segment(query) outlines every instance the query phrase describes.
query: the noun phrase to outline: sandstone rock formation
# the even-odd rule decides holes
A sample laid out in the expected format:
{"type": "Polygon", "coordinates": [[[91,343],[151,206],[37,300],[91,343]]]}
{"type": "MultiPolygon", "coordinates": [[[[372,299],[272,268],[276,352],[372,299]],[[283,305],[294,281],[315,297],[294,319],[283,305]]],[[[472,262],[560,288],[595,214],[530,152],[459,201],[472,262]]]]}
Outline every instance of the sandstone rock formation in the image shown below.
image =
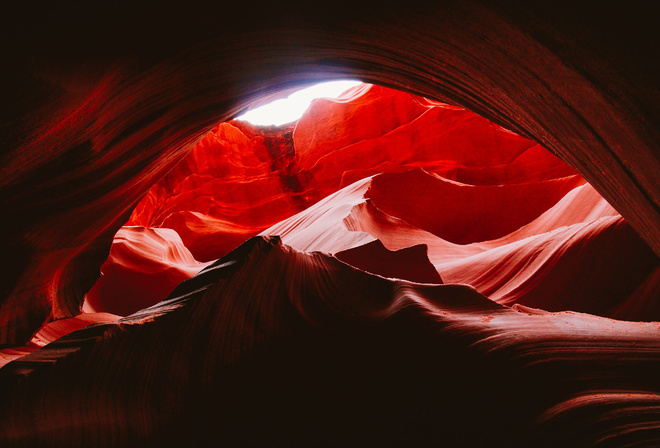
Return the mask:
{"type": "Polygon", "coordinates": [[[2,265],[0,269],[0,445],[5,446],[176,446],[185,445],[272,446],[653,446],[660,438],[658,305],[660,237],[660,158],[655,143],[660,140],[659,32],[651,3],[504,1],[366,2],[341,11],[336,4],[198,4],[194,1],[172,8],[161,3],[19,3],[5,8],[0,29],[3,51],[0,187],[2,265]],[[291,89],[323,79],[356,77],[375,85],[357,88],[338,101],[318,101],[298,123],[281,129],[261,130],[230,120],[241,110],[291,89]],[[218,146],[226,151],[221,159],[201,155],[218,146]]]}

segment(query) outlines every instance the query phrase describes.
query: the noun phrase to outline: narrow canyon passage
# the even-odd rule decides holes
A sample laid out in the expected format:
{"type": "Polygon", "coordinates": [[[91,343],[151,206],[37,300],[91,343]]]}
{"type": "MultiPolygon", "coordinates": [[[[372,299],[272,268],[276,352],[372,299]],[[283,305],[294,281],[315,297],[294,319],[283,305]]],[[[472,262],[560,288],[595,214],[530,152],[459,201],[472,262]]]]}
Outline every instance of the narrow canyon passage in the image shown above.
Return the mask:
{"type": "Polygon", "coordinates": [[[24,444],[86,444],[89,427],[100,444],[125,445],[189,443],[248,446],[280,443],[289,446],[438,444],[473,446],[494,440],[514,446],[588,443],[644,421],[659,399],[651,372],[658,373],[659,324],[624,321],[658,320],[659,258],[623,219],[573,168],[535,143],[466,110],[384,87],[360,84],[336,99],[317,99],[298,121],[278,127],[258,127],[240,120],[221,123],[202,139],[187,157],[149,190],[115,237],[100,278],[86,295],[82,315],[45,324],[27,345],[2,350],[3,378],[11,388],[0,428],[6,440],[24,444]],[[598,417],[632,393],[649,406],[640,406],[637,399],[606,428],[573,440],[576,412],[582,424],[598,417]],[[153,370],[150,359],[166,349],[168,366],[153,370]],[[68,399],[53,401],[50,396],[68,391],[68,399]],[[522,429],[511,431],[506,425],[513,418],[522,429]],[[84,384],[93,395],[73,392],[84,384]],[[615,353],[619,357],[616,367],[606,361],[615,353]],[[594,371],[586,379],[578,364],[594,371]],[[488,433],[473,433],[475,424],[488,433]]]}
{"type": "Polygon", "coordinates": [[[193,0],[173,8],[161,3],[107,4],[74,2],[10,5],[3,14],[0,137],[0,249],[0,445],[4,447],[331,446],[397,446],[624,447],[660,445],[660,158],[656,147],[660,137],[660,34],[651,2],[522,2],[447,1],[369,2],[340,9],[338,4],[205,4],[193,0]],[[237,118],[246,110],[328,79],[365,80],[334,99],[317,99],[297,121],[264,128],[237,118]]]}
{"type": "Polygon", "coordinates": [[[412,259],[397,264],[412,272],[435,269],[444,282],[468,284],[499,303],[528,305],[554,311],[575,310],[631,320],[660,320],[652,311],[653,285],[638,298],[633,292],[651,282],[658,265],[657,257],[616,212],[576,171],[534,142],[506,130],[466,110],[386,88],[364,84],[350,90],[337,100],[318,98],[297,122],[280,127],[260,128],[239,120],[220,124],[199,143],[188,156],[146,194],[117,236],[99,281],[86,296],[85,310],[127,315],[165,299],[176,285],[257,234],[282,236],[283,243],[307,252],[319,251],[353,261],[353,265],[384,276],[405,279],[405,275],[387,267],[386,257],[397,263],[396,251],[420,245],[417,266],[412,259]],[[368,265],[381,260],[383,273],[368,265]]]}

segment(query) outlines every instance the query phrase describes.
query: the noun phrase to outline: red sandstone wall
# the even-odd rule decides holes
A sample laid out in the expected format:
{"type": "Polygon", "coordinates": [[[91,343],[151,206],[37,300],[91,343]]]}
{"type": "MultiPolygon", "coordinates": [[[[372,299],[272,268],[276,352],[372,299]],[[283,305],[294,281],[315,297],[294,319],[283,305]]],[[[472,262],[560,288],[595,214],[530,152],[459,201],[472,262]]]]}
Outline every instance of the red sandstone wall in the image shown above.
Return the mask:
{"type": "MultiPolygon", "coordinates": [[[[6,212],[0,226],[0,343],[14,351],[0,374],[0,434],[2,445],[31,446],[319,445],[586,446],[653,445],[658,438],[658,323],[625,322],[578,312],[546,312],[580,305],[578,310],[625,319],[653,319],[657,314],[658,261],[650,250],[660,248],[659,125],[658,31],[653,3],[570,2],[423,2],[355,4],[337,11],[335,2],[309,8],[294,4],[153,5],[141,3],[126,5],[75,2],[7,5],[1,19],[2,67],[0,128],[0,209],[6,212]],[[445,229],[420,220],[404,222],[410,206],[377,189],[391,185],[393,193],[414,192],[411,185],[436,185],[425,190],[492,188],[501,174],[525,172],[507,163],[498,171],[444,165],[446,181],[415,174],[391,173],[356,184],[361,166],[338,181],[343,190],[267,230],[284,236],[252,240],[176,290],[168,301],[123,320],[108,314],[76,317],[108,254],[114,237],[140,199],[211,130],[246,105],[301,82],[336,76],[360,78],[469,108],[545,146],[572,166],[621,213],[623,220],[586,185],[549,181],[573,188],[537,216],[513,214],[527,223],[517,230],[490,220],[478,227],[499,231],[450,242],[445,229]],[[420,266],[434,285],[397,280],[410,265],[420,266]],[[57,338],[71,329],[105,320],[111,323],[90,326],[57,338]],[[404,183],[406,176],[419,176],[424,182],[404,183]]],[[[163,259],[152,272],[167,274],[170,264],[181,276],[197,265],[186,252],[161,241],[178,256],[163,259]]],[[[520,167],[529,167],[542,156],[535,150],[521,156],[520,167]]],[[[542,163],[533,172],[551,179],[562,177],[542,163]]],[[[420,151],[432,141],[405,142],[420,151]]],[[[394,133],[387,144],[401,143],[402,135],[394,133]]],[[[359,147],[356,133],[345,144],[359,147]]],[[[381,116],[382,131],[394,125],[381,116]]],[[[339,180],[332,170],[323,182],[339,180]]]]}

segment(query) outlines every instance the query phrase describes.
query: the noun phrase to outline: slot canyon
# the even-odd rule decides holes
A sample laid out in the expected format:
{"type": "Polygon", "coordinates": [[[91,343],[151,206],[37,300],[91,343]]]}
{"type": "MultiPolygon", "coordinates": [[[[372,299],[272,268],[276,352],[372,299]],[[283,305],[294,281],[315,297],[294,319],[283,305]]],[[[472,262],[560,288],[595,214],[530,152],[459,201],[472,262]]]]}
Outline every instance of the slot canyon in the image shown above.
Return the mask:
{"type": "Polygon", "coordinates": [[[153,2],[26,2],[4,7],[0,187],[2,205],[0,291],[0,447],[149,447],[192,446],[247,447],[457,447],[660,447],[660,76],[660,35],[652,2],[411,1],[407,2],[210,4],[193,0],[175,7],[153,2]],[[236,117],[307,86],[335,78],[361,80],[336,98],[316,98],[298,120],[278,126],[257,126],[236,117]]]}

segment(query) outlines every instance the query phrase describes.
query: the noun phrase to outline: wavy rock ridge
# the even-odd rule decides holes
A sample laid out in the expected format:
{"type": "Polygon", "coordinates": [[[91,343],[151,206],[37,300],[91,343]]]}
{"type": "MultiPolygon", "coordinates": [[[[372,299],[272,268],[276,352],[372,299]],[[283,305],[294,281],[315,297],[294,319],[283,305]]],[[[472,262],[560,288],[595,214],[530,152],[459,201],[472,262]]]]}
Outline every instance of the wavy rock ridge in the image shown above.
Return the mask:
{"type": "Polygon", "coordinates": [[[290,446],[326,446],[330,444],[400,446],[407,444],[469,446],[504,443],[510,446],[584,446],[606,439],[615,445],[648,440],[658,429],[655,411],[660,397],[657,381],[660,328],[657,323],[628,323],[573,312],[553,313],[522,307],[511,308],[497,304],[466,285],[432,285],[390,280],[360,271],[322,253],[303,253],[282,245],[278,238],[256,237],[179,286],[166,301],[113,323],[98,324],[72,333],[0,370],[7,395],[2,408],[0,431],[4,445],[86,446],[91,440],[116,446],[175,446],[179,443],[208,443],[247,446],[284,443],[290,446]],[[154,358],[159,359],[159,369],[152,368],[154,358]]]}

